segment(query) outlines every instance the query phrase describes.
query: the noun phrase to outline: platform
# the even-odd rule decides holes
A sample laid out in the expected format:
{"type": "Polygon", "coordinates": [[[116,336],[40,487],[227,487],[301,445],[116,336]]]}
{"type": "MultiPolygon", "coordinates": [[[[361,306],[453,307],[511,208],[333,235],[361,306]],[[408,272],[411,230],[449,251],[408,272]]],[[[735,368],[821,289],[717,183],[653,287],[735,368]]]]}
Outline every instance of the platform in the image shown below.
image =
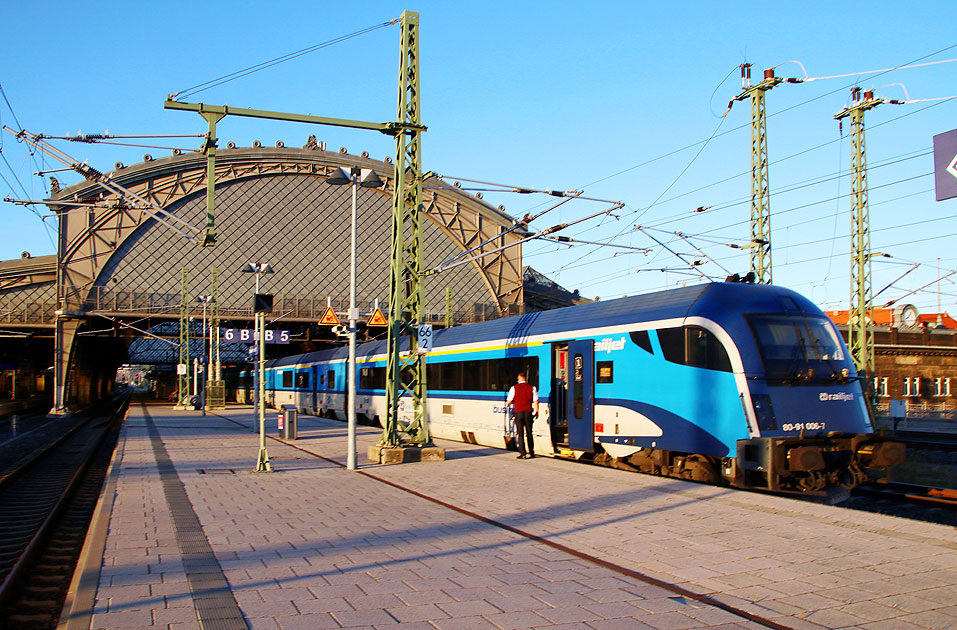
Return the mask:
{"type": "Polygon", "coordinates": [[[60,629],[220,628],[293,629],[406,626],[411,629],[568,627],[572,628],[957,628],[957,532],[954,528],[546,458],[519,461],[512,452],[444,441],[447,461],[382,466],[361,458],[380,431],[359,427],[359,470],[345,470],[346,424],[300,415],[297,442],[266,442],[274,473],[252,473],[259,450],[250,407],[234,407],[205,415],[157,405],[131,408],[74,585],[76,590],[60,629]]]}

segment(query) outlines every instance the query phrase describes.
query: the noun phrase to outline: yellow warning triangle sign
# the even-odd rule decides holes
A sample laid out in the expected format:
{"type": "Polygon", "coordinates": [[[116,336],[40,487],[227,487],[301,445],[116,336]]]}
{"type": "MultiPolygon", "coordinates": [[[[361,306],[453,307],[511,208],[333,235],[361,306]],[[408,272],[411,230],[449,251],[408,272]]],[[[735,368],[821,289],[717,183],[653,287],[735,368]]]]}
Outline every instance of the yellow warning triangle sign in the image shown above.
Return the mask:
{"type": "Polygon", "coordinates": [[[319,322],[320,325],[328,325],[337,326],[341,324],[339,319],[333,310],[331,306],[327,306],[326,310],[324,312],[322,317],[319,322]]]}
{"type": "Polygon", "coordinates": [[[380,309],[376,307],[368,321],[366,325],[369,326],[387,326],[388,324],[387,320],[383,315],[380,309]]]}

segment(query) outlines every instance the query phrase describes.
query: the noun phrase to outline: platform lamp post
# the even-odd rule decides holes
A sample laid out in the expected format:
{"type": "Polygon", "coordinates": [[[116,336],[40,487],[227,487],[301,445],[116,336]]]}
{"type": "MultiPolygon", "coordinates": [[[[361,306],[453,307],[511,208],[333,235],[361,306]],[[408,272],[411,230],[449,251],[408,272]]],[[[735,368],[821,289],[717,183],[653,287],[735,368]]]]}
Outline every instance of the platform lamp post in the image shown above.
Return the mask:
{"type": "MultiPolygon", "coordinates": [[[[245,273],[255,273],[255,285],[254,296],[260,294],[260,275],[274,273],[274,271],[268,263],[255,263],[249,262],[238,271],[245,273]]],[[[253,370],[253,392],[254,406],[258,415],[259,403],[259,380],[258,362],[257,369],[253,370]]],[[[258,317],[254,312],[254,329],[255,331],[254,340],[258,337],[258,317]]],[[[258,344],[254,344],[252,347],[258,355],[258,344]]],[[[255,423],[253,423],[252,431],[256,431],[255,423]]]]}
{"type": "Polygon", "coordinates": [[[347,469],[356,470],[356,343],[358,310],[356,306],[356,253],[357,231],[357,187],[376,188],[383,186],[383,182],[373,170],[352,166],[351,168],[337,167],[325,181],[333,185],[352,184],[351,223],[350,254],[350,298],[348,315],[349,323],[348,331],[349,345],[348,368],[348,393],[347,412],[348,436],[347,469]]]}
{"type": "Polygon", "coordinates": [[[266,263],[248,263],[239,271],[247,273],[256,273],[256,279],[253,310],[256,323],[254,341],[258,347],[257,368],[254,372],[255,376],[254,386],[256,413],[259,422],[260,444],[257,465],[253,472],[272,472],[265,444],[265,414],[264,385],[265,349],[265,313],[272,310],[272,295],[264,295],[260,293],[260,274],[273,273],[273,269],[266,263]]]}
{"type": "Polygon", "coordinates": [[[201,362],[203,366],[201,402],[202,410],[202,416],[206,416],[206,401],[207,383],[209,379],[209,375],[211,348],[211,339],[207,345],[208,338],[207,323],[207,306],[216,300],[210,295],[196,297],[195,301],[203,305],[202,335],[203,347],[201,362]]]}

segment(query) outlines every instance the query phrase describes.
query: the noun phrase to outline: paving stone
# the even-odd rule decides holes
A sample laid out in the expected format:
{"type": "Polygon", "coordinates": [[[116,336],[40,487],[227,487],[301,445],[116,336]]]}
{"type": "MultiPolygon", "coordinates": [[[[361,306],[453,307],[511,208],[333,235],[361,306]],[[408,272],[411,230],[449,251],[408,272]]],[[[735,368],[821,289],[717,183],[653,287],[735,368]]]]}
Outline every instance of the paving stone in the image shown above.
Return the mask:
{"type": "Polygon", "coordinates": [[[647,630],[654,627],[632,618],[617,618],[613,619],[603,619],[589,622],[584,626],[598,630],[647,630]]]}
{"type": "Polygon", "coordinates": [[[669,612],[654,615],[643,619],[643,623],[660,630],[682,630],[706,626],[704,622],[692,618],[677,612],[669,612]]]}
{"type": "Polygon", "coordinates": [[[863,624],[873,619],[866,619],[850,614],[844,610],[832,608],[810,612],[805,618],[805,620],[827,628],[855,628],[863,624]]]}
{"type": "Polygon", "coordinates": [[[491,604],[485,601],[476,600],[470,601],[457,601],[437,603],[436,605],[451,617],[470,617],[474,616],[499,613],[501,611],[491,604]]]}
{"type": "MultiPolygon", "coordinates": [[[[484,447],[448,443],[449,460],[440,464],[364,465],[360,475],[270,440],[269,449],[279,474],[199,475],[198,467],[249,469],[251,409],[231,407],[225,414],[247,424],[245,429],[219,416],[198,417],[151,406],[152,420],[248,625],[266,630],[342,627],[422,629],[555,627],[560,628],[754,628],[758,626],[719,608],[698,602],[379,483],[373,476],[418,491],[637,572],[712,597],[799,630],[838,627],[923,629],[957,624],[957,534],[950,528],[774,497],[539,458],[529,465],[484,447]],[[475,450],[482,457],[455,457],[475,450]]],[[[182,557],[141,407],[134,406],[123,429],[114,506],[103,561],[93,623],[119,630],[162,626],[175,630],[199,628],[182,557]]],[[[298,446],[343,462],[343,423],[303,416],[298,446]]],[[[359,437],[364,444],[375,442],[381,432],[360,426],[359,437]]]]}
{"type": "Polygon", "coordinates": [[[485,618],[480,616],[472,616],[470,617],[463,617],[435,620],[431,622],[433,626],[439,630],[502,630],[485,618]]]}

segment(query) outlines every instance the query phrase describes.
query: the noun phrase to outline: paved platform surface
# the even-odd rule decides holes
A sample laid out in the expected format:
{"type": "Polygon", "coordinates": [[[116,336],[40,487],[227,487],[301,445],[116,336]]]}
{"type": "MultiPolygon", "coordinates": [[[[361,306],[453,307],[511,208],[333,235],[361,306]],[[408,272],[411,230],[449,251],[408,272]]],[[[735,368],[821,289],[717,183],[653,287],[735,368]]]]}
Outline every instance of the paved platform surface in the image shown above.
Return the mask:
{"type": "MultiPolygon", "coordinates": [[[[544,458],[517,461],[514,453],[445,441],[447,462],[383,466],[366,463],[365,446],[377,440],[380,431],[359,427],[359,471],[345,470],[346,426],[341,422],[300,416],[300,438],[290,446],[269,439],[267,446],[275,474],[252,473],[259,447],[249,406],[206,415],[158,406],[133,406],[130,411],[78,576],[84,576],[62,629],[209,628],[299,629],[406,626],[411,629],[571,627],[576,628],[957,628],[957,532],[954,528],[544,458]]],[[[275,436],[275,413],[267,415],[275,436]]]]}

